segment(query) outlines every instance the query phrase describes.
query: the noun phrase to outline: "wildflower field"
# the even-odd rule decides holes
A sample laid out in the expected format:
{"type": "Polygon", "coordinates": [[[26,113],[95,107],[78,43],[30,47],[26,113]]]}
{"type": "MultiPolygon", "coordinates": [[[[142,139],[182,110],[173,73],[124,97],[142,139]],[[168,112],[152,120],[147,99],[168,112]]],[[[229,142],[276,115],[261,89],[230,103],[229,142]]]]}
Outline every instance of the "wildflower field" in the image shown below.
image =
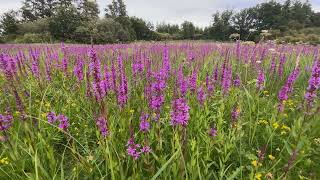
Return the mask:
{"type": "Polygon", "coordinates": [[[277,45],[270,42],[255,44],[241,43],[210,43],[189,41],[177,43],[155,43],[100,45],[93,46],[64,44],[0,45],[0,179],[248,179],[320,179],[320,102],[319,98],[320,78],[320,48],[315,46],[299,45],[277,45]]]}

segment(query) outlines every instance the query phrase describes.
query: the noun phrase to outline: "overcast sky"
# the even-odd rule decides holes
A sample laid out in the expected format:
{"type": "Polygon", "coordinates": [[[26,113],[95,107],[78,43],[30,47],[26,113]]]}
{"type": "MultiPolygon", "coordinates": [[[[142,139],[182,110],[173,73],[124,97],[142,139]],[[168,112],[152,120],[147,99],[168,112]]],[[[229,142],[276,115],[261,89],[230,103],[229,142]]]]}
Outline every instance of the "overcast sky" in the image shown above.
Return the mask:
{"type": "MultiPolygon", "coordinates": [[[[195,24],[202,27],[209,25],[211,19],[211,15],[215,12],[219,10],[220,11],[227,9],[231,9],[238,10],[244,8],[253,6],[259,3],[267,1],[268,0],[124,0],[128,11],[129,15],[134,16],[141,17],[155,24],[163,22],[176,23],[180,24],[185,20],[191,21],[195,24]]],[[[22,0],[0,0],[0,14],[11,9],[18,9],[21,5],[22,0]]],[[[98,3],[101,11],[113,0],[97,0],[98,3]]],[[[320,0],[309,0],[315,11],[320,11],[320,0]]],[[[285,0],[279,0],[280,2],[285,0]]]]}

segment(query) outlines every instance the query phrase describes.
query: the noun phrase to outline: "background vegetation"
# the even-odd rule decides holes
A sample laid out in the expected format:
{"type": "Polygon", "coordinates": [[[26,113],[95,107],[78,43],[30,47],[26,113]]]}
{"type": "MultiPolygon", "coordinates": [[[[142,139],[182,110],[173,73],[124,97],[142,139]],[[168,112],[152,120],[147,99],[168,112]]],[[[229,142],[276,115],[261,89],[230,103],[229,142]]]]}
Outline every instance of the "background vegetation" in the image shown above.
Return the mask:
{"type": "Polygon", "coordinates": [[[99,7],[95,1],[85,0],[78,1],[66,0],[24,0],[21,8],[17,11],[12,10],[3,14],[0,23],[1,28],[0,42],[32,43],[51,42],[56,42],[60,41],[80,43],[95,43],[99,44],[108,43],[129,42],[137,40],[170,40],[193,39],[205,39],[221,41],[225,41],[239,39],[246,41],[258,41],[268,39],[294,43],[305,42],[316,44],[320,43],[319,31],[320,23],[320,13],[312,11],[312,6],[308,1],[303,3],[298,0],[296,1],[287,0],[282,4],[275,1],[271,1],[238,11],[227,10],[220,12],[213,13],[211,26],[203,28],[197,27],[191,22],[185,21],[181,25],[162,23],[155,26],[141,18],[137,17],[130,17],[127,13],[126,6],[122,0],[114,0],[105,8],[104,17],[100,17],[99,7]]]}

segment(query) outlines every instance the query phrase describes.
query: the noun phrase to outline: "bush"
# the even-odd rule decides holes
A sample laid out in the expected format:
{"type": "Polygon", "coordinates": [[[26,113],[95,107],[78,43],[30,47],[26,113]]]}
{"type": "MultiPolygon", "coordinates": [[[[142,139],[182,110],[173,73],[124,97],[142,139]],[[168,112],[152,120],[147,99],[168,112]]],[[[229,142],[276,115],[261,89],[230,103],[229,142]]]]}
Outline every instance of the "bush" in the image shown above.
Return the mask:
{"type": "Polygon", "coordinates": [[[20,36],[15,39],[15,43],[47,43],[51,41],[51,37],[49,33],[43,34],[29,33],[27,33],[22,36],[20,36]]]}

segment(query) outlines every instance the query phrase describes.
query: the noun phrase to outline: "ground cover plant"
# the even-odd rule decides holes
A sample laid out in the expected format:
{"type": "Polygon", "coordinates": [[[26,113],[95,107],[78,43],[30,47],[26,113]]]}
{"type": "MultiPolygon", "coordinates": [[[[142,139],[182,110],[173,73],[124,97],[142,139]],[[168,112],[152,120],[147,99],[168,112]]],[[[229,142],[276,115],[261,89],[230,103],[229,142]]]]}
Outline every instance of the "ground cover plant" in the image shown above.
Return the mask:
{"type": "Polygon", "coordinates": [[[0,179],[259,179],[320,179],[320,106],[319,102],[320,70],[319,47],[303,45],[276,45],[271,42],[255,44],[238,42],[232,43],[179,42],[181,43],[157,43],[98,45],[44,44],[32,45],[0,45],[0,179]]]}

